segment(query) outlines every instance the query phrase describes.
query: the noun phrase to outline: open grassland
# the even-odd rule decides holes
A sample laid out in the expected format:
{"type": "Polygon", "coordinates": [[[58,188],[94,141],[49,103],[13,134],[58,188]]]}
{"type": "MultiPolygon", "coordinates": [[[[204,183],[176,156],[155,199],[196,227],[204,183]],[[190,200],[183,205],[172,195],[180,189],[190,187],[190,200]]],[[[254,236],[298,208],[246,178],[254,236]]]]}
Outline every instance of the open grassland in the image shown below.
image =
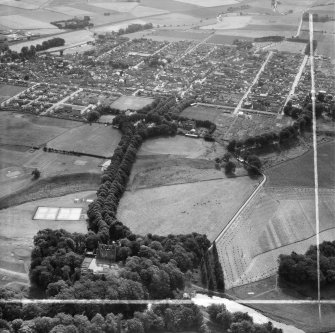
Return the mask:
{"type": "Polygon", "coordinates": [[[82,124],[78,122],[46,117],[40,117],[9,112],[0,112],[0,145],[10,145],[37,146],[41,146],[63,133],[82,124]]]}
{"type": "Polygon", "coordinates": [[[109,126],[107,127],[101,124],[94,124],[90,125],[86,124],[79,127],[74,128],[70,130],[50,141],[47,145],[47,147],[60,150],[71,151],[82,153],[108,157],[112,155],[121,138],[121,133],[117,130],[109,126]]]}
{"type": "MultiPolygon", "coordinates": [[[[304,253],[310,245],[315,244],[315,224],[314,189],[288,188],[265,188],[260,191],[248,204],[239,215],[229,229],[216,241],[219,255],[224,272],[226,289],[264,279],[276,273],[278,256],[282,253],[287,254],[293,252],[304,253]]],[[[335,239],[335,227],[334,223],[335,213],[335,194],[334,190],[322,189],[320,193],[320,241],[335,239]]]]}
{"type": "Polygon", "coordinates": [[[122,111],[125,111],[129,109],[132,110],[138,110],[152,103],[154,99],[150,98],[134,96],[122,96],[112,103],[111,107],[122,111]]]}
{"type": "MultiPolygon", "coordinates": [[[[295,187],[299,186],[306,187],[314,187],[314,175],[313,152],[311,149],[309,152],[297,158],[293,159],[267,170],[266,175],[269,177],[268,186],[290,186],[295,187]]],[[[325,143],[318,146],[318,163],[319,187],[328,188],[335,188],[335,155],[334,142],[325,143]]]]}
{"type": "Polygon", "coordinates": [[[158,187],[133,191],[127,191],[121,200],[118,212],[118,218],[134,232],[140,234],[150,233],[163,235],[174,234],[184,234],[192,232],[196,232],[207,235],[210,240],[214,239],[226,225],[230,219],[240,206],[248,197],[254,189],[258,182],[247,177],[240,177],[235,179],[224,179],[192,183],[158,187]]]}
{"type": "Polygon", "coordinates": [[[95,192],[83,192],[56,198],[52,198],[31,202],[0,211],[0,237],[1,241],[0,248],[1,257],[0,266],[0,270],[3,275],[8,277],[6,279],[7,282],[20,281],[26,276],[26,282],[28,279],[28,274],[30,262],[30,255],[33,245],[33,238],[38,231],[46,228],[55,229],[64,229],[70,232],[77,232],[86,233],[87,229],[85,216],[88,204],[85,200],[85,202],[74,203],[75,198],[93,199],[95,196],[95,192]],[[82,208],[83,211],[79,221],[61,221],[39,220],[32,220],[38,206],[59,207],[73,207],[82,208]]]}
{"type": "MultiPolygon", "coordinates": [[[[138,158],[133,168],[129,182],[128,189],[132,190],[143,188],[147,188],[167,185],[187,183],[202,181],[227,178],[222,170],[215,169],[213,161],[202,159],[194,159],[184,158],[173,155],[154,155],[150,156],[142,156],[138,158]]],[[[237,168],[235,172],[236,176],[246,176],[245,168],[237,168]]]]}
{"type": "Polygon", "coordinates": [[[193,158],[200,159],[214,159],[219,154],[224,154],[224,149],[219,145],[215,143],[205,141],[201,139],[190,138],[183,136],[179,136],[172,137],[153,139],[146,140],[142,145],[139,151],[138,156],[158,155],[177,155],[181,157],[193,158]]]}
{"type": "Polygon", "coordinates": [[[44,152],[40,150],[31,152],[29,150],[23,151],[19,151],[14,147],[4,146],[0,148],[0,185],[1,189],[0,200],[0,207],[8,206],[27,201],[50,196],[56,196],[65,193],[70,193],[88,189],[96,189],[99,184],[102,160],[85,156],[80,157],[44,152]],[[32,180],[31,172],[36,168],[41,171],[41,177],[37,180],[32,180]]]}

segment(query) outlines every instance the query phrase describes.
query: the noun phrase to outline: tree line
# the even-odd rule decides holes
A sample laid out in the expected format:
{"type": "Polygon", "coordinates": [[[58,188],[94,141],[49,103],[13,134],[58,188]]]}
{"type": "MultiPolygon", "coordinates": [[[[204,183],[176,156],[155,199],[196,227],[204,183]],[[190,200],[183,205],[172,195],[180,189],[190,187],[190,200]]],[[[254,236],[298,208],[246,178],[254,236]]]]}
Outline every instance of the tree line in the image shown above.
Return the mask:
{"type": "Polygon", "coordinates": [[[30,47],[26,46],[22,47],[21,51],[19,53],[15,51],[13,51],[9,49],[5,51],[3,55],[1,55],[0,60],[2,62],[10,61],[14,61],[18,59],[23,60],[34,58],[37,52],[43,51],[51,48],[56,47],[62,46],[65,44],[65,40],[61,38],[57,37],[50,39],[42,42],[42,44],[32,45],[30,47]]]}
{"type": "MultiPolygon", "coordinates": [[[[305,254],[298,254],[293,252],[289,255],[279,255],[279,266],[278,273],[281,280],[287,282],[292,283],[297,286],[306,285],[310,286],[313,290],[317,290],[317,272],[318,274],[317,265],[317,250],[316,246],[311,246],[305,254]]],[[[320,244],[320,281],[322,287],[335,284],[335,241],[332,242],[326,241],[320,244]]]]}

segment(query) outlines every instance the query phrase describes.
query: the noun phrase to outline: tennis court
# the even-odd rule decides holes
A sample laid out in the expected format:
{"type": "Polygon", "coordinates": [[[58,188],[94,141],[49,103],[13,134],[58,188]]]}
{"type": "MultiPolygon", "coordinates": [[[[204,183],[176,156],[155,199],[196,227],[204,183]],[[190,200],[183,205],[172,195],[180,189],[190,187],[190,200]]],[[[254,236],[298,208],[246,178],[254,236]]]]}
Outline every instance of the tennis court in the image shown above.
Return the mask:
{"type": "Polygon", "coordinates": [[[81,216],[82,208],[68,208],[46,207],[38,207],[36,211],[33,219],[36,220],[53,220],[70,221],[74,221],[79,220],[81,216]]]}

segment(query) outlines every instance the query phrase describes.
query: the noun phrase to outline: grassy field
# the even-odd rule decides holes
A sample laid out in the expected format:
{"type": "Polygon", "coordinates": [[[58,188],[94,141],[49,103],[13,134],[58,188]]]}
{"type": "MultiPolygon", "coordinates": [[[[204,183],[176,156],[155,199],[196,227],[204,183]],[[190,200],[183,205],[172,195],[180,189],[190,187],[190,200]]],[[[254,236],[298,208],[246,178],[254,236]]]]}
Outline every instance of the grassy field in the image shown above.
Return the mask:
{"type": "Polygon", "coordinates": [[[52,118],[42,117],[38,117],[31,115],[26,115],[9,112],[1,112],[0,117],[0,145],[12,145],[35,146],[40,146],[44,144],[63,133],[82,124],[78,122],[52,118]]]}
{"type": "Polygon", "coordinates": [[[74,203],[74,198],[95,198],[95,192],[83,192],[56,198],[51,198],[32,202],[2,210],[0,212],[0,237],[1,241],[0,250],[1,254],[0,269],[10,271],[1,271],[7,283],[15,281],[21,281],[24,276],[28,277],[28,273],[30,261],[30,253],[33,246],[33,238],[38,231],[46,228],[55,229],[64,229],[70,232],[76,232],[87,233],[87,228],[85,218],[85,214],[88,204],[85,202],[74,203]],[[63,221],[33,220],[32,218],[38,206],[63,207],[74,207],[83,208],[83,215],[79,221],[63,221]]]}
{"type": "MultiPolygon", "coordinates": [[[[309,152],[298,158],[291,160],[269,169],[266,173],[269,179],[268,186],[289,186],[296,187],[300,186],[305,187],[314,187],[313,151],[311,149],[309,152]]],[[[335,163],[334,142],[330,142],[318,146],[318,160],[319,182],[319,186],[325,188],[335,188],[335,172],[334,174],[335,163]]]]}
{"type": "Polygon", "coordinates": [[[129,109],[132,110],[138,110],[142,108],[147,105],[151,104],[154,100],[151,98],[142,97],[134,96],[122,96],[112,103],[111,107],[122,111],[125,111],[129,109]]]}
{"type": "Polygon", "coordinates": [[[252,180],[248,177],[241,177],[234,179],[224,179],[158,187],[133,191],[127,191],[121,200],[118,212],[118,218],[134,232],[138,234],[143,234],[150,233],[163,235],[174,234],[184,234],[192,232],[196,232],[207,235],[210,240],[214,239],[226,225],[234,214],[255,188],[257,181],[252,180]]]}
{"type": "Polygon", "coordinates": [[[218,154],[223,156],[224,152],[225,151],[223,147],[215,143],[205,141],[201,139],[196,139],[178,135],[174,137],[162,138],[146,140],[142,145],[139,151],[138,156],[162,155],[177,155],[181,157],[193,158],[200,159],[214,159],[218,154]]]}
{"type": "Polygon", "coordinates": [[[50,141],[47,146],[48,147],[61,150],[71,151],[102,156],[112,156],[113,153],[121,138],[121,133],[117,130],[109,126],[107,127],[101,124],[95,124],[89,125],[87,124],[70,130],[50,141]]]}
{"type": "Polygon", "coordinates": [[[217,120],[219,116],[223,113],[228,113],[226,112],[228,111],[223,108],[208,107],[200,105],[196,105],[198,106],[193,106],[189,107],[182,111],[181,115],[190,118],[200,120],[208,120],[217,124],[217,120]]]}

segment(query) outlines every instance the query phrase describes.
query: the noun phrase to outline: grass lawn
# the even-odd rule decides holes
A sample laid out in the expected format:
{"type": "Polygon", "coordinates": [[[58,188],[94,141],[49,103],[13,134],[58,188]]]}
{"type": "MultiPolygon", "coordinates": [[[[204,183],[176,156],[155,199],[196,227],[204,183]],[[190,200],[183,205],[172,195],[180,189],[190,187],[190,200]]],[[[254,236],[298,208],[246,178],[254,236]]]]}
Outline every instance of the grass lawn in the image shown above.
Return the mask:
{"type": "Polygon", "coordinates": [[[48,147],[61,150],[72,151],[109,157],[113,155],[114,150],[117,146],[121,138],[121,133],[117,130],[109,126],[105,126],[101,124],[94,124],[90,125],[86,124],[79,127],[71,129],[48,143],[48,147]]]}
{"type": "Polygon", "coordinates": [[[118,218],[134,232],[138,234],[143,234],[150,233],[162,235],[175,234],[184,234],[192,232],[197,232],[201,234],[206,234],[210,240],[214,239],[226,225],[234,214],[253,191],[258,182],[247,177],[239,177],[234,179],[223,179],[184,184],[157,187],[149,189],[144,189],[133,191],[127,191],[121,200],[118,212],[118,218]]]}

